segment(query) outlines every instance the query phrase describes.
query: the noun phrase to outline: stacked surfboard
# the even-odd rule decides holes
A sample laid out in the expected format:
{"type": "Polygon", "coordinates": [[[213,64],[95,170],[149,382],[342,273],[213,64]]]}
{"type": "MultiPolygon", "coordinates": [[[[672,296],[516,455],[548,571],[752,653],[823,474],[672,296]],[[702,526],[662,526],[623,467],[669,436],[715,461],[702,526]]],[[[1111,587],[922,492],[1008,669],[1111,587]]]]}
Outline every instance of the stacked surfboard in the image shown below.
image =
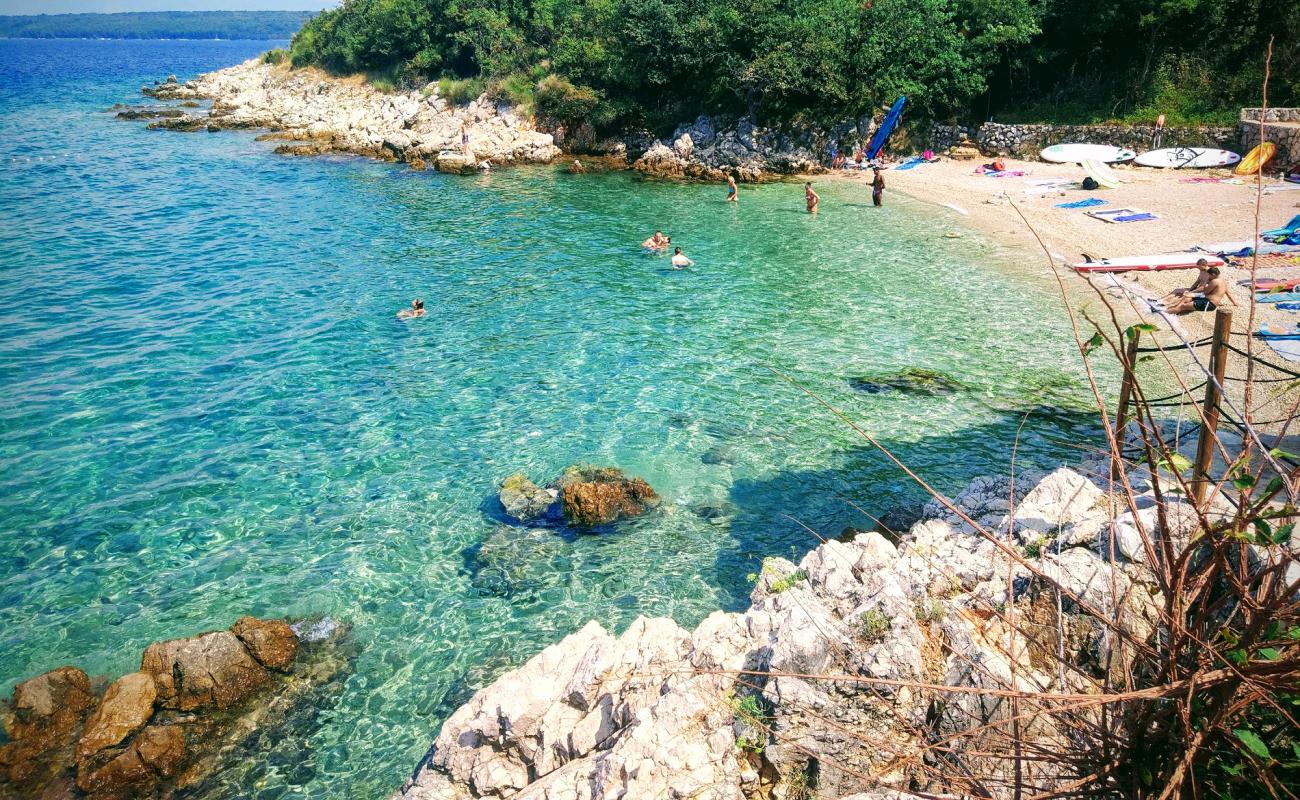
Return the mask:
{"type": "Polygon", "coordinates": [[[1162,168],[1206,168],[1223,167],[1235,164],[1241,161],[1241,156],[1230,151],[1211,148],[1179,147],[1175,148],[1164,148],[1141,153],[1133,161],[1140,166],[1162,168]]]}
{"type": "Polygon", "coordinates": [[[1099,162],[1104,164],[1115,163],[1131,160],[1136,156],[1135,152],[1128,149],[1106,145],[1074,143],[1052,145],[1039,152],[1042,160],[1054,163],[1081,163],[1087,161],[1099,162]]]}

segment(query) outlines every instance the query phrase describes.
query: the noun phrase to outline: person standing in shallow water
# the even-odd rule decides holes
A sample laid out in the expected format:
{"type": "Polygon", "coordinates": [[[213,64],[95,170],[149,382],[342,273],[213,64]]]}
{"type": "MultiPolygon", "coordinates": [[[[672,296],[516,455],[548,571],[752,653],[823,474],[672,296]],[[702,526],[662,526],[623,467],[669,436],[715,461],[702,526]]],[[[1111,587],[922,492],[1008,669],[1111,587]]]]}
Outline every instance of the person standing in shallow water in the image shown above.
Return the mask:
{"type": "Polygon", "coordinates": [[[734,175],[728,173],[727,178],[728,189],[727,202],[738,202],[738,189],[734,175]]]}
{"type": "Polygon", "coordinates": [[[813,190],[810,182],[805,182],[805,195],[808,213],[816,213],[818,210],[820,199],[819,195],[813,190]]]}
{"type": "Polygon", "coordinates": [[[882,206],[883,193],[885,184],[882,173],[878,166],[873,168],[872,195],[873,205],[877,207],[882,206]]]}

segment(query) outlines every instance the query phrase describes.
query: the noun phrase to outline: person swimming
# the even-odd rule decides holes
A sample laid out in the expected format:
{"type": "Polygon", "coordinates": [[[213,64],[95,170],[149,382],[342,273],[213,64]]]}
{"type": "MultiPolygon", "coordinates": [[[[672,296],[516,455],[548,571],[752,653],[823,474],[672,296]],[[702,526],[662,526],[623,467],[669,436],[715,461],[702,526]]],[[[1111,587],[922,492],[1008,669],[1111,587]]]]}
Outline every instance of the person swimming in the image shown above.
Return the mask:
{"type": "Polygon", "coordinates": [[[417,298],[412,301],[411,308],[399,310],[396,315],[398,319],[405,320],[420,317],[425,315],[424,300],[417,298]]]}
{"type": "Polygon", "coordinates": [[[674,269],[682,269],[687,267],[694,266],[694,262],[684,255],[681,248],[677,246],[671,260],[672,265],[674,269]]]}
{"type": "Polygon", "coordinates": [[[641,243],[641,247],[648,250],[661,250],[667,248],[671,242],[671,238],[663,235],[662,232],[657,230],[652,236],[641,243]]]}
{"type": "Polygon", "coordinates": [[[728,194],[726,200],[728,202],[738,202],[738,189],[734,174],[727,174],[728,194]]]}
{"type": "Polygon", "coordinates": [[[813,190],[810,182],[805,182],[805,195],[808,213],[816,213],[818,210],[820,199],[819,195],[813,190]]]}

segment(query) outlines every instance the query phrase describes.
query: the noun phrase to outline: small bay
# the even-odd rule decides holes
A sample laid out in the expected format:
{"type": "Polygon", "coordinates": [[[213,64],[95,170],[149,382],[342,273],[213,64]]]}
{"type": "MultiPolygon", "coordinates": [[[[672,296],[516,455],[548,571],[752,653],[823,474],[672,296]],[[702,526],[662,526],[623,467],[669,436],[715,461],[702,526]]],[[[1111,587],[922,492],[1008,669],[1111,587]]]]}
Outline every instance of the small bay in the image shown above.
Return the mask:
{"type": "Polygon", "coordinates": [[[265,797],[384,798],[420,760],[442,718],[474,689],[591,619],[619,630],[639,615],[670,616],[689,628],[715,609],[741,609],[764,555],[798,556],[825,538],[924,495],[888,460],[792,381],[839,408],[942,491],[956,491],[976,475],[1006,473],[1015,448],[1018,468],[1054,466],[1099,443],[1088,387],[1055,285],[1036,263],[962,229],[955,215],[892,195],[875,210],[864,186],[821,184],[822,213],[807,215],[799,183],[742,187],[738,204],[724,204],[725,186],[644,182],[627,172],[574,176],[543,166],[461,178],[351,158],[284,159],[250,133],[170,134],[113,118],[111,104],[137,102],[141,83],[223,67],[273,47],[271,42],[0,41],[0,690],[66,662],[113,677],[131,670],[148,642],[229,626],[237,616],[329,615],[350,622],[360,650],[353,674],[312,723],[232,765],[217,784],[265,797]],[[666,501],[659,511],[599,536],[502,527],[493,496],[496,483],[517,470],[544,482],[575,461],[614,465],[646,479],[666,501]],[[911,369],[946,375],[945,392],[861,391],[854,383],[911,369]],[[698,265],[682,272],[636,246],[660,228],[698,265]],[[418,295],[429,314],[405,323],[393,315],[418,295]]]}

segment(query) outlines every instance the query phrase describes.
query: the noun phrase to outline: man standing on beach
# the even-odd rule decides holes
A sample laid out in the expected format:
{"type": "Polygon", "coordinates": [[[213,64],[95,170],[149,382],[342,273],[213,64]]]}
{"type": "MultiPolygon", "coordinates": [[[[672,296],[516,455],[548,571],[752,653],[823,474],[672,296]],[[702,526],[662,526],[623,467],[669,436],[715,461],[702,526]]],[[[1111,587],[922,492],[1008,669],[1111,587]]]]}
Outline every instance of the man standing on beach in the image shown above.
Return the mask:
{"type": "Polygon", "coordinates": [[[805,182],[805,195],[808,213],[817,213],[820,200],[819,195],[813,190],[810,182],[805,182]]]}
{"type": "Polygon", "coordinates": [[[879,167],[873,167],[872,196],[874,206],[878,207],[882,206],[882,200],[885,184],[882,173],[879,167]]]}

